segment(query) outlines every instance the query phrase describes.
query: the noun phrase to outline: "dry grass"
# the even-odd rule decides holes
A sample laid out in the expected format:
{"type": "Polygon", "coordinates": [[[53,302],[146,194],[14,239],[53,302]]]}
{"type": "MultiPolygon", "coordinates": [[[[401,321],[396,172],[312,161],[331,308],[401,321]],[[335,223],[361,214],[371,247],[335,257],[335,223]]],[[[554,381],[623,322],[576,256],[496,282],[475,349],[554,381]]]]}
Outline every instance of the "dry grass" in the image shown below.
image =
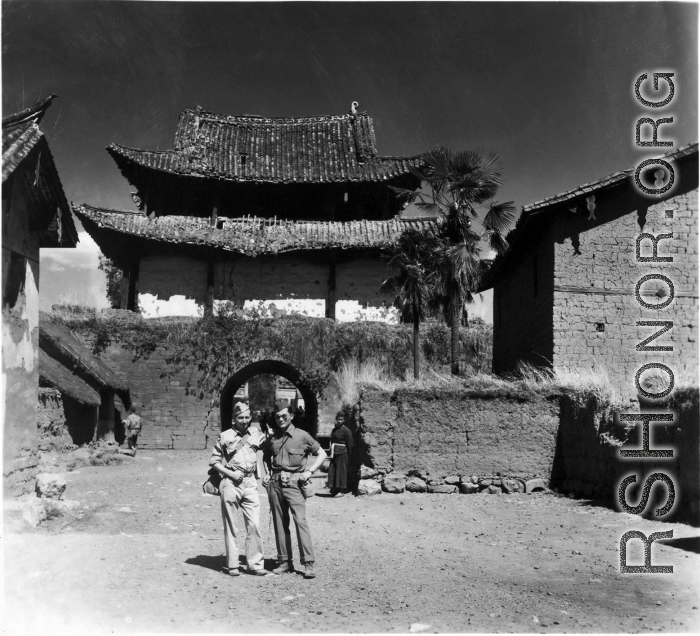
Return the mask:
{"type": "Polygon", "coordinates": [[[556,390],[590,395],[595,397],[600,404],[615,404],[621,401],[621,395],[614,387],[608,372],[603,366],[596,364],[593,368],[572,370],[544,368],[521,362],[513,379],[522,382],[524,386],[535,392],[552,391],[556,390]]]}
{"type": "Polygon", "coordinates": [[[396,390],[454,390],[493,396],[498,395],[524,396],[549,395],[563,392],[576,395],[583,399],[595,397],[599,405],[612,405],[620,403],[622,397],[613,386],[607,371],[601,366],[573,371],[542,368],[526,363],[520,364],[516,373],[508,378],[482,373],[455,377],[446,371],[427,370],[418,381],[409,376],[401,380],[390,377],[380,362],[371,359],[360,364],[357,360],[347,360],[334,375],[334,380],[343,405],[348,406],[356,404],[359,399],[360,387],[365,385],[389,392],[396,390]]]}

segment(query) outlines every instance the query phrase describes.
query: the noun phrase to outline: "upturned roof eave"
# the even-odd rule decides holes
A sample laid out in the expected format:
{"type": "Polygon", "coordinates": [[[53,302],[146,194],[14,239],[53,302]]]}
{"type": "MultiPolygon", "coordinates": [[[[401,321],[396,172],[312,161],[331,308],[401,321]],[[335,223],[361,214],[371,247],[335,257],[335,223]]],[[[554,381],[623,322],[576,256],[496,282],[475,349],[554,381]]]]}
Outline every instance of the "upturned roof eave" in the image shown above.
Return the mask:
{"type": "MultiPolygon", "coordinates": [[[[514,254],[521,251],[521,243],[531,223],[544,217],[556,211],[561,206],[605,190],[609,190],[627,185],[633,180],[636,168],[629,168],[585,184],[559,194],[534,202],[523,207],[515,228],[507,235],[506,239],[509,243],[509,249],[505,254],[496,258],[489,274],[489,288],[494,287],[499,274],[507,266],[514,254]]],[[[687,157],[698,154],[698,142],[692,142],[657,158],[669,161],[686,160],[687,157]]]]}
{"type": "MultiPolygon", "coordinates": [[[[135,177],[136,171],[143,171],[186,178],[209,179],[220,182],[244,184],[268,184],[272,185],[313,184],[372,183],[389,183],[412,174],[408,166],[396,174],[387,175],[381,174],[375,178],[370,174],[351,175],[346,173],[342,178],[315,178],[287,177],[252,176],[238,175],[217,171],[205,172],[168,167],[149,166],[145,159],[146,154],[163,157],[163,163],[188,163],[191,157],[185,152],[173,149],[167,150],[152,150],[133,148],[113,143],[105,148],[115,161],[122,174],[132,186],[138,188],[142,185],[142,180],[135,177]],[[129,155],[137,153],[144,156],[141,160],[129,155]]],[[[358,170],[365,168],[380,167],[388,162],[407,162],[417,167],[425,154],[421,153],[410,156],[373,156],[358,164],[358,170]]]]}
{"type": "Polygon", "coordinates": [[[105,237],[99,236],[104,230],[130,237],[158,243],[206,248],[255,257],[296,252],[312,252],[336,250],[379,250],[391,247],[403,231],[410,227],[427,230],[433,227],[437,221],[429,219],[402,219],[398,217],[381,221],[366,220],[345,222],[293,221],[242,218],[224,219],[223,228],[212,228],[208,219],[197,217],[158,217],[151,219],[142,214],[94,208],[84,204],[79,206],[74,204],[73,210],[88,232],[100,245],[105,237]]]}

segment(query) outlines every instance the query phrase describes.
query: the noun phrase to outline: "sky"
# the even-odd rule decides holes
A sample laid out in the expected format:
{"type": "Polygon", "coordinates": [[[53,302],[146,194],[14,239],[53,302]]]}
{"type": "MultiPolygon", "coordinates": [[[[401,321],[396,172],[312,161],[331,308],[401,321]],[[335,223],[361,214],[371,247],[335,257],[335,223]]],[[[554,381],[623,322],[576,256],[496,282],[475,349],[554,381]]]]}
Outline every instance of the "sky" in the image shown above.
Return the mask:
{"type": "MultiPolygon", "coordinates": [[[[634,123],[640,116],[674,116],[674,124],[662,126],[660,138],[672,140],[678,146],[697,140],[697,5],[693,3],[488,3],[391,2],[341,3],[116,2],[15,0],[2,3],[2,116],[18,111],[52,92],[58,95],[43,122],[68,200],[119,209],[132,209],[131,188],[104,149],[111,142],[147,149],[171,149],[179,114],[198,105],[209,111],[230,114],[252,113],[267,116],[302,116],[346,113],[354,100],[374,118],[378,149],[382,155],[411,155],[442,144],[456,150],[484,147],[496,152],[504,162],[504,183],[496,199],[515,201],[517,208],[639,163],[661,153],[634,147],[634,123]],[[659,115],[642,106],[634,97],[633,84],[641,72],[674,71],[676,91],[672,106],[659,115]]],[[[60,298],[105,307],[103,274],[97,270],[97,245],[81,230],[78,250],[41,250],[41,302],[45,309],[60,298]]],[[[478,309],[489,320],[490,307],[478,309]]]]}

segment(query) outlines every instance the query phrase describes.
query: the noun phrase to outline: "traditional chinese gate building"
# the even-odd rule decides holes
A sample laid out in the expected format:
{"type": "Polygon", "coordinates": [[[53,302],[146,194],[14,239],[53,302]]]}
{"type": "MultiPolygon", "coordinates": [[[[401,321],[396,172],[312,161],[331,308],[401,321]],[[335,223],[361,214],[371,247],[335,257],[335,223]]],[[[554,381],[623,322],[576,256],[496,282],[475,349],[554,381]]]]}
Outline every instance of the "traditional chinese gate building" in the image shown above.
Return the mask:
{"type": "Polygon", "coordinates": [[[247,300],[303,298],[325,300],[326,316],[334,319],[337,300],[356,300],[365,305],[384,305],[378,289],[387,272],[379,256],[380,249],[391,245],[406,226],[425,226],[428,221],[399,219],[402,203],[388,186],[416,189],[421,181],[411,170],[420,164],[420,157],[381,157],[377,151],[373,121],[367,114],[354,111],[345,115],[292,118],[217,115],[200,109],[186,111],[181,115],[172,150],[158,151],[133,149],[112,143],[107,149],[136,192],[132,195],[139,209],[131,212],[100,209],[86,205],[74,206],[75,213],[106,255],[125,271],[121,308],[135,309],[138,302],[145,315],[196,315],[213,309],[217,301],[232,300],[241,305],[247,300]]]}

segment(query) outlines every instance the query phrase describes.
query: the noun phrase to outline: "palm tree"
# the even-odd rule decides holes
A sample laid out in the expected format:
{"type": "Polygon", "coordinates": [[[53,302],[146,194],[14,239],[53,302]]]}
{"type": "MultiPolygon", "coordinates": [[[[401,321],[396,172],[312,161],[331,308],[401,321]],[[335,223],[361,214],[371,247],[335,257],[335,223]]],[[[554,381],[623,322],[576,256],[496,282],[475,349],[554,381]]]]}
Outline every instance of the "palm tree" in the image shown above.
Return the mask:
{"type": "Polygon", "coordinates": [[[431,261],[435,267],[430,278],[434,286],[431,305],[440,308],[451,329],[451,368],[453,374],[458,375],[460,351],[459,330],[465,310],[465,303],[472,302],[488,265],[481,257],[482,245],[486,244],[499,255],[508,249],[505,234],[515,219],[515,208],[513,202],[498,203],[492,200],[502,182],[502,163],[495,153],[483,150],[454,152],[442,146],[424,155],[423,171],[411,170],[430,188],[428,193],[392,188],[410,202],[415,202],[418,208],[436,215],[439,219],[438,242],[438,255],[431,261]],[[481,215],[477,209],[485,207],[481,215]]]}
{"type": "Polygon", "coordinates": [[[391,251],[388,266],[398,270],[396,274],[383,282],[380,288],[382,293],[394,296],[393,304],[400,312],[402,322],[413,322],[413,344],[414,378],[420,378],[420,323],[424,316],[430,292],[426,271],[427,261],[436,254],[436,240],[433,235],[413,229],[404,231],[391,251]]]}

